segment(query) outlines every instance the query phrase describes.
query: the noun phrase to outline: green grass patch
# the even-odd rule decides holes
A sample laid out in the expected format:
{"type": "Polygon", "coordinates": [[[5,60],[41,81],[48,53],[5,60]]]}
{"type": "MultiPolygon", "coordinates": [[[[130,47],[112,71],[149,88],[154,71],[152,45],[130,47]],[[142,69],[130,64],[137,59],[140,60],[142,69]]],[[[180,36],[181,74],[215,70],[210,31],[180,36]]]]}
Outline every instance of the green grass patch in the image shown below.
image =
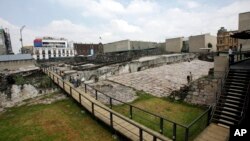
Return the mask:
{"type": "MultiPolygon", "coordinates": [[[[166,118],[177,123],[179,123],[186,126],[188,125],[199,116],[206,110],[204,107],[201,107],[193,105],[179,101],[174,101],[170,99],[166,98],[161,98],[155,97],[146,93],[142,91],[138,91],[137,94],[139,96],[138,99],[131,103],[130,104],[145,110],[156,114],[166,118]]],[[[132,116],[134,120],[154,130],[159,132],[160,130],[160,118],[157,117],[147,113],[135,108],[133,108],[133,116],[132,116]]],[[[206,125],[207,116],[203,116],[205,117],[198,121],[195,125],[190,128],[189,135],[190,139],[193,139],[196,135],[202,131],[206,125]]],[[[163,134],[171,139],[173,135],[173,124],[170,122],[164,120],[163,125],[163,134]]],[[[121,105],[117,106],[113,106],[115,107],[113,109],[120,113],[129,117],[129,106],[127,105],[121,105]]],[[[185,134],[185,129],[182,127],[177,125],[176,130],[177,128],[176,139],[181,141],[184,140],[185,134]]]]}
{"type": "Polygon", "coordinates": [[[48,105],[38,104],[39,105],[25,106],[17,107],[8,109],[6,112],[0,114],[0,141],[27,141],[31,140],[42,141],[51,141],[55,140],[66,141],[84,140],[97,141],[101,140],[105,141],[109,141],[113,140],[111,132],[105,127],[100,125],[98,121],[93,120],[87,112],[86,112],[71,99],[67,99],[53,103],[48,105]]]}

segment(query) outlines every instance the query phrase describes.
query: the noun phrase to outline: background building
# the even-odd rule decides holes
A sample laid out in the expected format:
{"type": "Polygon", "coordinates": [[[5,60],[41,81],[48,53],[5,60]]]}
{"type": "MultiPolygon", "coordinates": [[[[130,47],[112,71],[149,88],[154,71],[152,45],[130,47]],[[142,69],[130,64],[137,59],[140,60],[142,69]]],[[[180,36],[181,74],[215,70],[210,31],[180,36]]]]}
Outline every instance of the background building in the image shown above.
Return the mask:
{"type": "Polygon", "coordinates": [[[108,43],[103,45],[103,51],[104,53],[113,52],[122,52],[136,50],[143,50],[156,48],[160,45],[155,42],[139,41],[122,40],[121,41],[111,42],[113,43],[108,43]]]}
{"type": "MultiPolygon", "coordinates": [[[[240,13],[239,16],[239,24],[237,25],[239,25],[238,29],[239,27],[239,32],[247,30],[250,30],[250,12],[246,12],[244,13],[240,13]]],[[[241,43],[242,47],[242,51],[250,50],[250,41],[248,40],[243,40],[239,39],[239,46],[241,43]]]]}
{"type": "Polygon", "coordinates": [[[5,69],[10,70],[14,70],[22,68],[27,68],[31,66],[34,66],[34,62],[32,58],[31,54],[18,54],[14,55],[0,55],[0,71],[7,70],[5,69]]]}
{"type": "Polygon", "coordinates": [[[217,40],[216,36],[213,36],[208,33],[208,34],[197,35],[195,36],[190,36],[189,39],[188,43],[189,45],[189,52],[199,53],[202,52],[208,52],[208,50],[215,52],[216,52],[216,48],[217,40]],[[210,50],[209,45],[211,45],[211,49],[210,50]]]}
{"type": "Polygon", "coordinates": [[[0,55],[13,54],[11,43],[10,35],[8,31],[8,29],[4,29],[0,28],[0,55]]]}
{"type": "Polygon", "coordinates": [[[24,54],[33,54],[33,46],[23,46],[21,49],[21,53],[24,54]]]}
{"type": "Polygon", "coordinates": [[[76,55],[85,56],[90,56],[98,54],[102,54],[103,52],[103,45],[101,43],[97,44],[90,44],[78,43],[74,43],[73,45],[74,47],[75,52],[76,50],[76,55]]]}
{"type": "Polygon", "coordinates": [[[76,54],[75,53],[73,46],[68,46],[68,43],[66,39],[62,38],[42,37],[44,38],[37,38],[34,40],[33,57],[36,60],[40,60],[54,58],[72,57],[76,54]]]}
{"type": "Polygon", "coordinates": [[[228,31],[223,27],[222,27],[218,30],[217,35],[217,50],[220,51],[228,51],[229,47],[235,47],[237,50],[238,46],[238,39],[230,37],[230,35],[233,35],[231,34],[238,32],[236,31],[228,31]]]}
{"type": "Polygon", "coordinates": [[[189,49],[188,45],[188,41],[183,37],[180,37],[176,38],[166,39],[166,46],[165,50],[168,52],[177,52],[175,53],[184,52],[188,52],[188,47],[189,49]]]}

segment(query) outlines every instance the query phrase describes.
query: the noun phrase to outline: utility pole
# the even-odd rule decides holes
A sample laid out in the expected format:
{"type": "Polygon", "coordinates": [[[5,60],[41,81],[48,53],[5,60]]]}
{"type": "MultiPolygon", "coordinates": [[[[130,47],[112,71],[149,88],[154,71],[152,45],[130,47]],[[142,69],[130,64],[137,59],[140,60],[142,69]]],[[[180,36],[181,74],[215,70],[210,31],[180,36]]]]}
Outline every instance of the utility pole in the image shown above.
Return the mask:
{"type": "Polygon", "coordinates": [[[22,36],[22,32],[25,27],[25,25],[23,25],[20,29],[20,33],[21,39],[20,37],[21,44],[21,48],[23,48],[23,41],[22,36]]]}

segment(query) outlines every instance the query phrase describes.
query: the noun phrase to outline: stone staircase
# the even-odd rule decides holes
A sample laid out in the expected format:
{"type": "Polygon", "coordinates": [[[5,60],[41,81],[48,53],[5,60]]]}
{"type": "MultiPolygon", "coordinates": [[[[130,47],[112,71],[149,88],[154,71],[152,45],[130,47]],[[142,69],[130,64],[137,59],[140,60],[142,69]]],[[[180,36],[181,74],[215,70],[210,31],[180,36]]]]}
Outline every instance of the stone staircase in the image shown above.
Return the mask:
{"type": "Polygon", "coordinates": [[[212,122],[213,122],[228,128],[231,126],[238,125],[240,121],[243,117],[244,112],[244,108],[246,108],[248,101],[246,101],[247,99],[247,92],[249,88],[248,87],[250,80],[250,70],[242,70],[230,69],[227,77],[225,81],[224,87],[222,93],[219,98],[216,105],[214,113],[212,117],[212,122]]]}

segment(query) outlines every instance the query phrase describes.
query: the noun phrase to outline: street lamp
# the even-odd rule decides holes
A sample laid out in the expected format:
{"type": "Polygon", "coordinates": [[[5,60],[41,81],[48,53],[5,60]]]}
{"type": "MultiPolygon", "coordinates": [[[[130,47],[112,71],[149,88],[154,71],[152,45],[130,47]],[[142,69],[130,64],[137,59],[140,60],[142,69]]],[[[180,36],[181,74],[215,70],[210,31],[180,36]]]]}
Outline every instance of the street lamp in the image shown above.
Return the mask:
{"type": "Polygon", "coordinates": [[[25,27],[25,25],[23,25],[20,29],[20,34],[21,38],[20,39],[21,43],[21,47],[23,47],[23,41],[22,36],[22,32],[25,27]]]}

